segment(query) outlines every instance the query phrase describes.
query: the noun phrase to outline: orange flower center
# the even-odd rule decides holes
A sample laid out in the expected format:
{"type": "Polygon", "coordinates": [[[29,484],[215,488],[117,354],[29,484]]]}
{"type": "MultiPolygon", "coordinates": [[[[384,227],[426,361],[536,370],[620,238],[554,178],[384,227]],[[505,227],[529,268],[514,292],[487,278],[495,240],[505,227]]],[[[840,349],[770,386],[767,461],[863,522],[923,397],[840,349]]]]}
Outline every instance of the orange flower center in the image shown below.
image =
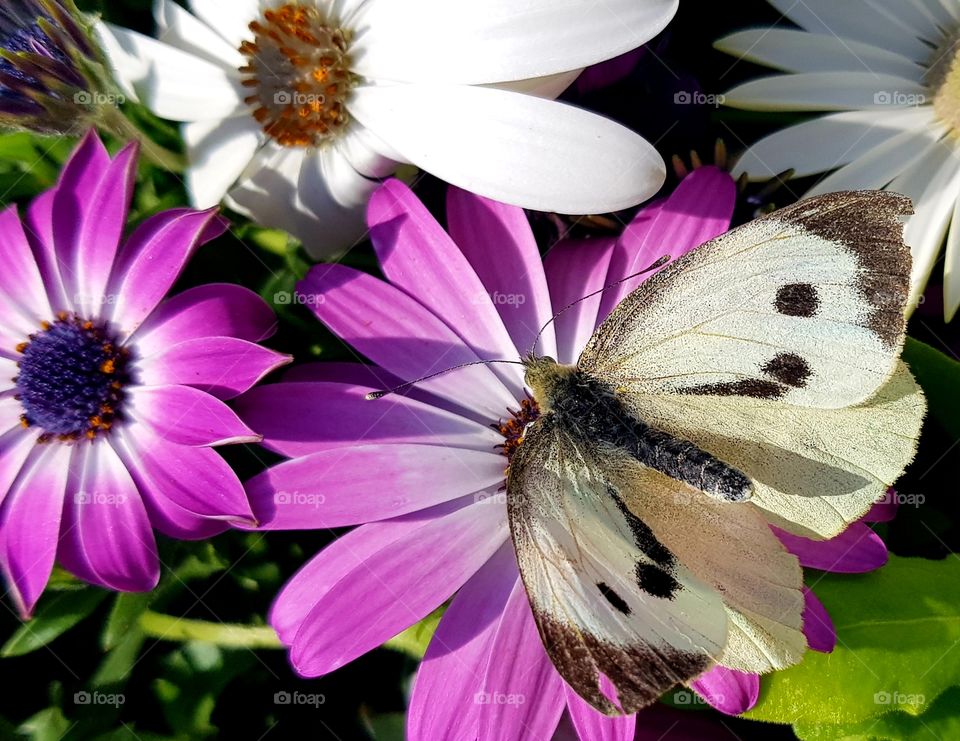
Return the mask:
{"type": "Polygon", "coordinates": [[[239,70],[244,76],[243,85],[251,89],[251,95],[244,100],[253,108],[253,114],[266,133],[281,145],[289,147],[318,147],[337,136],[350,122],[345,102],[358,78],[350,71],[349,32],[329,24],[329,20],[317,7],[296,3],[288,3],[273,9],[265,10],[261,19],[251,22],[249,26],[254,35],[254,42],[244,41],[240,49],[248,63],[239,70]]]}

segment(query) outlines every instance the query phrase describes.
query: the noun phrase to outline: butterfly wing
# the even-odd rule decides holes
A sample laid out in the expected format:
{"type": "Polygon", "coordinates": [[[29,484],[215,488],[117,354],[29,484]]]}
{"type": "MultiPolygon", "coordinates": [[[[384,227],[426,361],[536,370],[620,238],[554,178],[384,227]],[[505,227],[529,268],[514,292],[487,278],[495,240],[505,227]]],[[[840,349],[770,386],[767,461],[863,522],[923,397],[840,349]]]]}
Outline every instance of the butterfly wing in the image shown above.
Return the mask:
{"type": "Polygon", "coordinates": [[[805,645],[800,628],[802,605],[800,570],[795,558],[786,553],[751,504],[720,504],[674,480],[650,470],[610,446],[592,446],[573,440],[554,417],[548,415],[532,425],[511,464],[508,480],[508,513],[520,570],[543,642],[555,666],[571,687],[601,712],[611,714],[620,711],[599,689],[601,673],[613,683],[621,711],[635,713],[673,687],[691,681],[729,652],[731,635],[754,636],[753,653],[766,655],[764,660],[734,646],[730,664],[760,671],[797,661],[805,645]],[[677,507],[678,498],[692,498],[706,506],[677,507]],[[764,654],[762,647],[765,640],[772,649],[764,654]]]}
{"type": "Polygon", "coordinates": [[[625,298],[595,333],[579,360],[581,369],[618,387],[645,392],[775,399],[802,406],[837,409],[861,402],[873,395],[892,374],[903,342],[911,263],[910,253],[903,241],[901,218],[912,212],[909,199],[891,192],[839,192],[806,200],[732,230],[672,263],[625,298]]]}

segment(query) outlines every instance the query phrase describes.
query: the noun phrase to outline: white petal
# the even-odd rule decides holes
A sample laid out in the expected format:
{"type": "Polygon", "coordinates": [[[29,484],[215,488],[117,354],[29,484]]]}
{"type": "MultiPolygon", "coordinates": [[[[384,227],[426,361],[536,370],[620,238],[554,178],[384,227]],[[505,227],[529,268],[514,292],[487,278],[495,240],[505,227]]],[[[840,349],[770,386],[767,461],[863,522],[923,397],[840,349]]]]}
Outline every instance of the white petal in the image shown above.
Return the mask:
{"type": "Polygon", "coordinates": [[[739,159],[733,171],[735,178],[746,172],[752,179],[763,180],[793,168],[797,177],[833,170],[856,160],[887,140],[906,130],[914,130],[925,125],[930,118],[929,108],[912,108],[892,111],[879,117],[875,111],[852,111],[830,114],[777,131],[752,145],[739,159]]]}
{"type": "Polygon", "coordinates": [[[921,4],[936,18],[941,28],[948,28],[955,22],[960,20],[960,7],[955,0],[916,0],[921,4]]]}
{"type": "Polygon", "coordinates": [[[232,71],[244,65],[245,59],[238,49],[229,44],[209,27],[180,6],[170,0],[156,0],[154,7],[154,15],[157,25],[157,35],[159,40],[232,71]]]}
{"type": "Polygon", "coordinates": [[[852,71],[864,71],[889,74],[910,79],[921,79],[924,70],[922,66],[898,54],[873,46],[832,36],[813,34],[801,30],[773,28],[769,29],[750,29],[734,33],[715,42],[715,48],[752,62],[789,72],[852,71]]]}
{"type": "Polygon", "coordinates": [[[661,186],[665,176],[664,164],[654,148],[636,134],[610,120],[562,103],[486,87],[415,85],[358,88],[349,109],[353,115],[409,161],[454,185],[501,202],[538,210],[574,214],[609,212],[632,206],[652,196],[661,186]]]}
{"type": "MultiPolygon", "coordinates": [[[[301,196],[308,208],[315,208],[308,194],[317,190],[308,185],[323,185],[335,202],[345,209],[353,210],[364,208],[373,192],[379,183],[363,176],[356,171],[338,147],[331,146],[323,148],[316,156],[307,158],[301,176],[301,196]],[[308,174],[315,171],[319,177],[312,177],[308,174]],[[319,167],[310,167],[313,162],[319,163],[319,167]]],[[[324,204],[323,211],[328,210],[324,204]]]]}
{"type": "Polygon", "coordinates": [[[195,15],[213,29],[233,47],[238,49],[243,40],[252,38],[252,34],[248,27],[250,22],[259,18],[261,13],[259,0],[190,0],[190,5],[195,15]]]}
{"type": "Polygon", "coordinates": [[[678,0],[607,0],[587,3],[582,0],[468,0],[369,0],[356,15],[358,37],[354,52],[356,71],[370,80],[418,82],[490,83],[541,77],[588,66],[641,46],[664,28],[676,12],[678,0]]]}
{"type": "Polygon", "coordinates": [[[960,305],[960,192],[955,197],[954,209],[950,224],[945,255],[944,278],[944,315],[947,322],[952,321],[960,305]]]}
{"type": "Polygon", "coordinates": [[[177,121],[196,121],[227,118],[246,109],[238,75],[198,57],[138,33],[108,24],[107,28],[114,41],[107,50],[114,68],[136,92],[139,99],[158,116],[177,121]]]}
{"type": "Polygon", "coordinates": [[[780,111],[785,110],[804,111],[873,109],[888,110],[899,107],[913,107],[926,101],[927,88],[919,82],[897,76],[867,72],[812,72],[766,77],[742,84],[724,94],[724,103],[729,106],[760,111],[780,111]]]}
{"type": "Polygon", "coordinates": [[[871,189],[883,188],[902,173],[910,169],[915,160],[921,158],[936,145],[941,135],[935,127],[927,125],[906,131],[889,139],[854,161],[819,182],[807,195],[809,196],[844,190],[871,189]]]}
{"type": "Polygon", "coordinates": [[[557,99],[579,76],[583,70],[577,69],[544,77],[521,80],[503,83],[497,83],[491,86],[506,90],[534,95],[548,99],[557,99]]]}
{"type": "Polygon", "coordinates": [[[203,210],[219,204],[231,186],[250,164],[262,139],[259,126],[251,117],[236,117],[223,121],[206,121],[184,124],[182,130],[189,158],[190,166],[186,174],[187,184],[192,206],[203,210]]]}
{"type": "Polygon", "coordinates": [[[388,148],[363,126],[354,123],[338,145],[346,158],[357,172],[370,178],[382,178],[394,173],[398,166],[400,160],[389,157],[388,148]]]}
{"type": "Polygon", "coordinates": [[[869,0],[769,0],[771,4],[796,24],[811,32],[869,43],[900,54],[921,63],[930,55],[930,48],[919,39],[916,34],[889,16],[878,12],[871,6],[869,0]]]}
{"type": "Polygon", "coordinates": [[[936,16],[929,11],[922,0],[868,0],[872,5],[896,19],[899,23],[915,32],[918,37],[930,41],[935,41],[941,37],[941,33],[936,16]]]}

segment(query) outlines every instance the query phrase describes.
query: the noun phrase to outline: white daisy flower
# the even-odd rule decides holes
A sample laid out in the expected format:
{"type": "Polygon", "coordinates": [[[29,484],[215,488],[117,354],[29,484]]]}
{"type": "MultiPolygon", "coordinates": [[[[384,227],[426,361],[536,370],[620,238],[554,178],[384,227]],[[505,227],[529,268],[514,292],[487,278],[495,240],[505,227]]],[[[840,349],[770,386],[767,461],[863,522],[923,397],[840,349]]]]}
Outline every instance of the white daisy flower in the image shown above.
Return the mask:
{"type": "Polygon", "coordinates": [[[761,180],[793,167],[797,177],[829,172],[807,195],[847,189],[883,188],[912,197],[916,211],[905,232],[914,254],[913,300],[916,304],[936,263],[946,236],[944,289],[945,317],[950,321],[960,306],[960,0],[767,0],[800,29],[782,27],[741,31],[715,42],[718,49],[787,73],[747,82],[725,93],[727,106],[760,111],[829,111],[827,115],[785,129],[756,142],[740,159],[735,171],[761,180]]]}
{"type": "Polygon", "coordinates": [[[649,143],[617,123],[554,100],[584,67],[636,48],[661,31],[675,14],[678,0],[351,0],[190,0],[191,14],[170,0],[156,1],[159,40],[113,26],[102,26],[100,35],[121,79],[157,116],[181,122],[190,160],[187,184],[194,206],[204,208],[226,199],[230,205],[262,224],[284,228],[301,238],[314,256],[328,256],[351,246],[365,230],[364,209],[377,181],[404,163],[416,165],[449,182],[492,199],[532,209],[572,214],[607,212],[633,206],[657,192],[665,176],[664,162],[649,143]]]}

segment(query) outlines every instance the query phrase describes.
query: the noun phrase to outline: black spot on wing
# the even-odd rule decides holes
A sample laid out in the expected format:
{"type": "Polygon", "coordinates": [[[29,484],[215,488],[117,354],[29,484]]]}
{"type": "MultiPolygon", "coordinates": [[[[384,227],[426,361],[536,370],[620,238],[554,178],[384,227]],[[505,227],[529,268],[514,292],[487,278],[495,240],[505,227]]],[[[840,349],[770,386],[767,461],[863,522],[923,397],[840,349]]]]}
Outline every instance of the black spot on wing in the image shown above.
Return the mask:
{"type": "Polygon", "coordinates": [[[629,606],[623,598],[613,589],[603,582],[599,582],[596,586],[600,591],[603,596],[611,606],[619,612],[625,615],[630,615],[631,611],[629,606]]]}
{"type": "Polygon", "coordinates": [[[685,388],[680,391],[686,394],[724,396],[741,396],[760,399],[769,399],[774,400],[782,398],[787,390],[783,384],[761,379],[744,379],[739,381],[706,384],[685,388]]]}
{"type": "Polygon", "coordinates": [[[812,285],[804,283],[794,283],[783,286],[778,290],[775,301],[775,308],[780,314],[797,317],[813,317],[819,309],[820,301],[816,288],[812,285]]]}
{"type": "Polygon", "coordinates": [[[652,596],[665,599],[673,599],[674,595],[682,587],[672,574],[655,564],[639,562],[636,566],[636,573],[637,583],[641,590],[652,596]]]}
{"type": "Polygon", "coordinates": [[[762,371],[782,383],[797,388],[803,388],[812,373],[809,364],[801,356],[791,353],[780,353],[762,367],[762,371]]]}
{"type": "Polygon", "coordinates": [[[675,562],[675,558],[671,551],[658,540],[649,526],[645,523],[630,510],[612,487],[608,487],[608,492],[631,529],[637,547],[649,558],[662,567],[671,568],[675,562]]]}

